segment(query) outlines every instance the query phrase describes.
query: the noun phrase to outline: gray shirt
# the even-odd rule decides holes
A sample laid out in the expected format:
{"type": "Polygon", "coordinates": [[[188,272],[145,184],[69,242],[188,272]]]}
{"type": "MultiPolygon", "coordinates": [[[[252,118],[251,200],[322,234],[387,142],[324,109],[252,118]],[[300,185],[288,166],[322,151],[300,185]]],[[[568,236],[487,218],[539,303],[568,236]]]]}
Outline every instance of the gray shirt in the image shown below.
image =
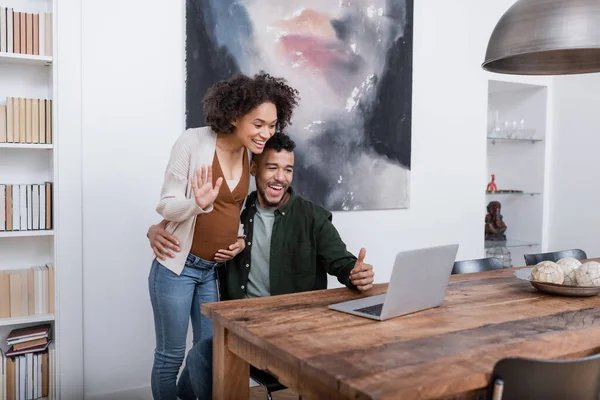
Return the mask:
{"type": "Polygon", "coordinates": [[[251,269],[249,273],[246,296],[248,298],[270,296],[270,275],[269,271],[270,263],[270,255],[272,231],[275,218],[275,209],[265,209],[256,204],[256,213],[254,217],[253,230],[253,243],[251,251],[251,269]]]}

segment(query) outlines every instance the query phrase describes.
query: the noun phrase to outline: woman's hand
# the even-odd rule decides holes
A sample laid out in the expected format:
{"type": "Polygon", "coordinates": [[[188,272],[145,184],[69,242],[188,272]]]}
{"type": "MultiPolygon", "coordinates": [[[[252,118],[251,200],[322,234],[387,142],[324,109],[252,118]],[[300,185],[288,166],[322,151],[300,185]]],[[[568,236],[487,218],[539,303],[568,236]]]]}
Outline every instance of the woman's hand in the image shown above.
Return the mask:
{"type": "Polygon", "coordinates": [[[216,252],[215,257],[215,261],[219,262],[223,262],[231,260],[245,249],[245,242],[244,238],[238,238],[234,244],[230,245],[228,250],[221,249],[216,252]]]}
{"type": "Polygon", "coordinates": [[[162,260],[166,260],[166,257],[175,258],[173,251],[178,252],[180,251],[178,240],[165,230],[167,221],[163,220],[161,223],[151,226],[147,233],[147,237],[149,238],[151,247],[153,250],[155,255],[162,260]]]}
{"type": "Polygon", "coordinates": [[[204,164],[201,168],[196,170],[195,177],[192,177],[192,187],[194,192],[194,196],[197,204],[200,208],[205,209],[213,203],[217,197],[223,181],[223,177],[219,177],[215,183],[214,188],[212,182],[212,166],[205,167],[204,164]]]}

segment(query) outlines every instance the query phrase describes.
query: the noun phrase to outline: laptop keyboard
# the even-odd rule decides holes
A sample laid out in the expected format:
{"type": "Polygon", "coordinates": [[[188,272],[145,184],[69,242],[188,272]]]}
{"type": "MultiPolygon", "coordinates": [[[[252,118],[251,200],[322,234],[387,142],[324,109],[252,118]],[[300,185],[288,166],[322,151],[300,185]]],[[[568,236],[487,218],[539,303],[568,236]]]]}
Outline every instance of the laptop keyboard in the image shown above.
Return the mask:
{"type": "Polygon", "coordinates": [[[372,306],[367,307],[354,310],[354,311],[363,313],[375,316],[380,316],[382,310],[383,304],[382,302],[381,304],[377,304],[372,306]]]}

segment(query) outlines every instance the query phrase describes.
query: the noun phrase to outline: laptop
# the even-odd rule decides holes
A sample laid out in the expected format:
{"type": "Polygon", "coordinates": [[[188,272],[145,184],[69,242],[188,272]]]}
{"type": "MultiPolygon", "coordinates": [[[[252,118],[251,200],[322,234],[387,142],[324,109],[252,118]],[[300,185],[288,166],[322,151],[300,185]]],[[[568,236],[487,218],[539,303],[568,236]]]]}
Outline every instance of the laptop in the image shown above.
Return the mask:
{"type": "Polygon", "coordinates": [[[413,250],[397,253],[387,293],[330,305],[330,309],[382,321],[388,319],[438,306],[442,304],[454,264],[459,244],[446,245],[413,250]]]}

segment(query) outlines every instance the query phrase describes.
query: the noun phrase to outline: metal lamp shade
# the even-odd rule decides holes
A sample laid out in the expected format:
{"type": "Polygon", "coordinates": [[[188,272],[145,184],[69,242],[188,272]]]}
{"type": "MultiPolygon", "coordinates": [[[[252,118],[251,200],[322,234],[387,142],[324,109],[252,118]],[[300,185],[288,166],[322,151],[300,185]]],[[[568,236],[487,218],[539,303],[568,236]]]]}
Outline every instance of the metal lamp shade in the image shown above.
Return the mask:
{"type": "Polygon", "coordinates": [[[523,75],[556,75],[600,72],[600,0],[519,0],[501,17],[490,38],[482,68],[492,72],[523,75]]]}

